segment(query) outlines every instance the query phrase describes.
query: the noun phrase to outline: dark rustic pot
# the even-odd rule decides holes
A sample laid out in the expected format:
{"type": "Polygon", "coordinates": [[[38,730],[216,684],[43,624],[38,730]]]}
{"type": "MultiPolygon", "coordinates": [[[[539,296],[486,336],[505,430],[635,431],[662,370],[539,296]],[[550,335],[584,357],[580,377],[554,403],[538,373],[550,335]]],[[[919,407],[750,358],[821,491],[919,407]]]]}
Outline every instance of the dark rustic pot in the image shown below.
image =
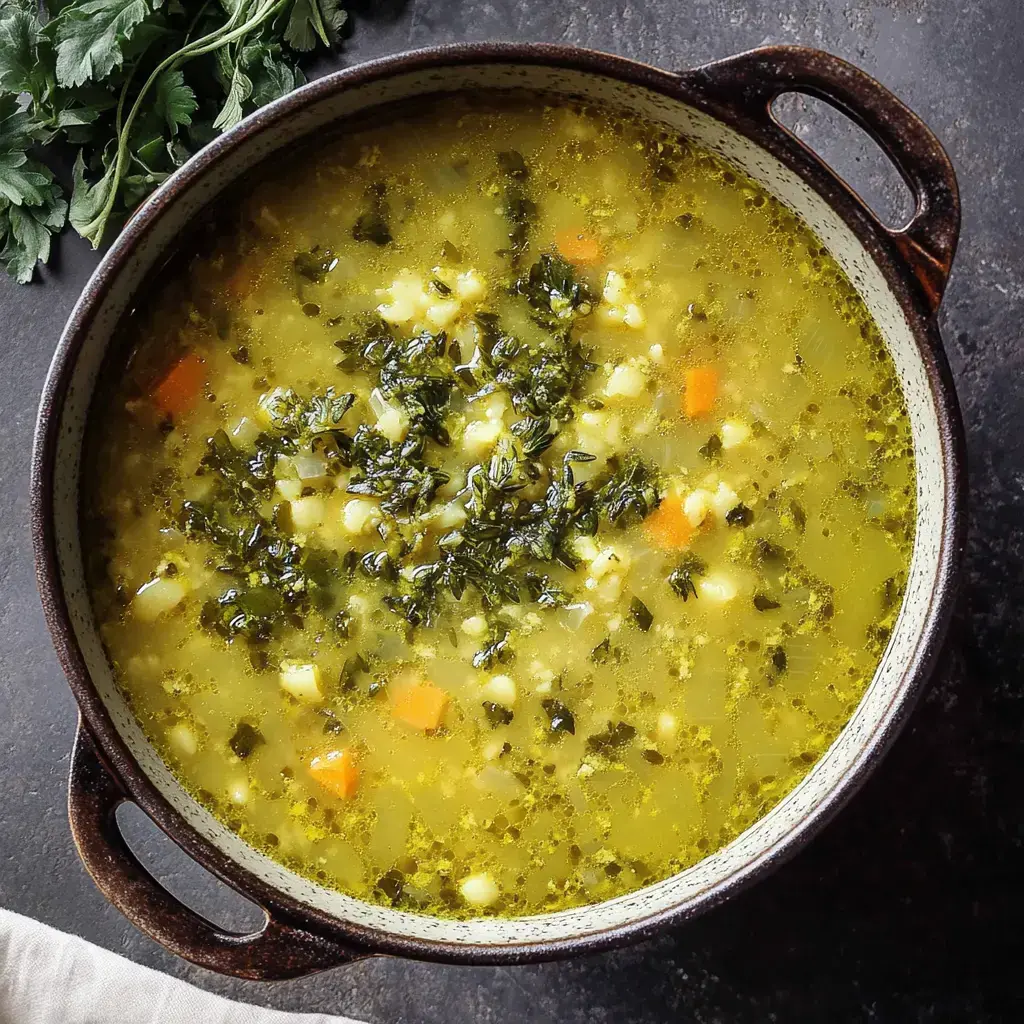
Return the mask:
{"type": "Polygon", "coordinates": [[[640,939],[707,909],[767,872],[801,846],[860,785],[905,720],[936,661],[952,609],[965,524],[965,454],[957,401],[936,326],[936,313],[955,249],[960,222],[955,173],[937,140],[917,117],[873,79],[840,59],[807,48],[767,47],[677,74],[585,50],[545,45],[468,45],[432,49],[371,62],[318,80],[251,116],[188,162],[142,206],[103,259],[77,305],[62,336],[42,395],[33,458],[32,521],[39,588],[58,653],[82,713],[71,769],[69,808],[73,833],[83,860],[101,890],[131,921],[172,951],[206,968],[243,977],[269,979],[303,975],[377,952],[460,963],[520,963],[598,950],[640,939]],[[521,87],[579,96],[636,111],[689,134],[742,168],[807,220],[841,263],[883,331],[907,399],[917,456],[918,530],[905,601],[884,658],[850,723],[797,789],[728,846],[671,879],[605,903],[554,914],[508,920],[447,921],[375,906],[326,890],[266,858],[221,825],[180,787],[143,735],[116,688],[93,620],[84,583],[78,516],[80,452],[91,397],[115,326],[147,274],[170,253],[187,224],[252,166],[348,117],[388,102],[439,91],[521,87]],[[770,103],[788,90],[817,95],[846,114],[880,143],[911,189],[917,206],[908,226],[897,232],[884,227],[848,186],[772,117],[770,103]],[[125,799],[136,803],[192,857],[267,911],[266,925],[250,935],[228,935],[179,903],[137,862],[118,830],[113,811],[125,799]]]}

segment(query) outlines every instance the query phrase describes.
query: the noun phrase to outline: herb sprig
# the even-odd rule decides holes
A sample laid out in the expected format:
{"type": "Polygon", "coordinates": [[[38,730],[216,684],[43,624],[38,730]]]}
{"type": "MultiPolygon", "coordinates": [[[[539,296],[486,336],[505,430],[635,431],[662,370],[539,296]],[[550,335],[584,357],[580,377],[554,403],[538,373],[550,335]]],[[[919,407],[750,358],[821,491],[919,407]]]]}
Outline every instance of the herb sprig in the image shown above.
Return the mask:
{"type": "Polygon", "coordinates": [[[291,91],[305,80],[298,63],[310,50],[337,45],[347,16],[337,0],[224,0],[220,3],[192,0],[74,0],[66,4],[39,4],[32,0],[0,0],[0,263],[21,284],[31,280],[37,263],[48,261],[52,237],[68,222],[97,248],[113,225],[127,216],[143,198],[198,149],[253,110],[291,91]],[[70,204],[38,152],[61,143],[75,151],[70,204]]]}

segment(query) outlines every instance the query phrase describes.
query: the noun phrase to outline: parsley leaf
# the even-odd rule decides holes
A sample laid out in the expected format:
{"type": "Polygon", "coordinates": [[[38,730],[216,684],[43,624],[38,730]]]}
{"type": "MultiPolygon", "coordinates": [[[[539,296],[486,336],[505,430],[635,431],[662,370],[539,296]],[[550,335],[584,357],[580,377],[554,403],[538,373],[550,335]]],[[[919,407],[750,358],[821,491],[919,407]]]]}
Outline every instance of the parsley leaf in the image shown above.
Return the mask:
{"type": "Polygon", "coordinates": [[[58,84],[65,86],[78,86],[90,80],[101,80],[107,77],[113,69],[122,65],[124,59],[123,46],[131,37],[134,30],[152,11],[145,0],[91,0],[83,4],[71,4],[63,8],[55,20],[56,27],[57,55],[55,69],[58,84]]]}
{"type": "Polygon", "coordinates": [[[0,0],[0,255],[0,260],[19,281],[29,281],[36,261],[48,258],[51,236],[67,221],[97,248],[147,194],[201,147],[253,110],[292,91],[305,80],[298,64],[304,55],[317,48],[337,45],[347,16],[340,0],[222,0],[208,4],[193,0],[76,0],[47,6],[28,0],[0,0]],[[32,147],[58,143],[74,146],[70,208],[32,147]]]}

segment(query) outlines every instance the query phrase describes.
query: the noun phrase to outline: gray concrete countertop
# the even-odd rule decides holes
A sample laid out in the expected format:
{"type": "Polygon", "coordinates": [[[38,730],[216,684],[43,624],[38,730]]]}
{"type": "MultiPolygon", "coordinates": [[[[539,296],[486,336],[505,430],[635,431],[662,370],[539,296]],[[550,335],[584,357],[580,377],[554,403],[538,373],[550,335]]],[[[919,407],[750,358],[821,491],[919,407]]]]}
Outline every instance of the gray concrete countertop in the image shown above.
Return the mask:
{"type": "MultiPolygon", "coordinates": [[[[79,239],[65,237],[43,283],[24,288],[0,280],[3,351],[0,397],[0,904],[222,994],[278,1008],[347,1013],[376,1022],[548,1021],[641,1024],[670,1021],[1002,1021],[1021,1017],[1020,965],[1006,956],[1019,942],[1024,804],[1020,782],[1024,663],[1024,396],[1020,395],[1022,303],[1024,299],[1024,114],[1024,12],[1016,0],[579,0],[575,3],[501,0],[359,0],[353,36],[338,58],[339,65],[443,41],[498,39],[562,41],[608,50],[668,68],[679,68],[768,42],[809,44],[837,52],[879,78],[927,121],[946,144],[960,175],[964,212],[962,243],[940,319],[967,421],[971,465],[971,520],[967,594],[943,671],[883,766],[837,821],[792,862],[739,898],[695,923],[633,948],[569,962],[518,968],[458,968],[376,959],[304,980],[271,986],[225,980],[175,959],[135,930],[96,892],[74,852],[66,821],[66,775],[76,713],[46,632],[34,585],[28,530],[29,451],[38,392],[63,322],[97,259],[79,239]]],[[[124,826],[143,859],[174,891],[226,925],[253,920],[252,908],[193,866],[137,812],[125,814],[124,826]]],[[[790,106],[799,128],[885,212],[901,207],[889,173],[841,122],[790,106]]]]}

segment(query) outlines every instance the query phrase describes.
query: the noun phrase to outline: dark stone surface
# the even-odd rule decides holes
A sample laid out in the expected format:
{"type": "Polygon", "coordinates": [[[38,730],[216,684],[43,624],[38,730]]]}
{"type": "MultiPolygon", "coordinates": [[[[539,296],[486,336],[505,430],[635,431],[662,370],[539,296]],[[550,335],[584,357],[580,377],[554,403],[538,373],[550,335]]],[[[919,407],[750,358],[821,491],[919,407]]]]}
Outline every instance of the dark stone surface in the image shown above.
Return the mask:
{"type": "MultiPolygon", "coordinates": [[[[968,581],[958,633],[943,671],[883,766],[837,821],[795,860],[732,903],[691,925],[634,948],[572,962],[521,968],[453,968],[378,959],[298,982],[269,986],[228,981],[187,966],[135,931],[94,889],[73,851],[65,816],[67,758],[75,723],[74,705],[57,666],[34,591],[27,526],[29,445],[37,395],[60,328],[96,259],[79,240],[65,239],[44,284],[22,288],[0,281],[4,355],[0,386],[0,698],[0,903],[209,989],[268,1006],[349,1013],[378,1022],[556,1021],[560,1022],[765,1021],[999,1021],[1021,1019],[1020,936],[1024,822],[1021,791],[1024,565],[1020,526],[1024,512],[1024,397],[1020,395],[1024,236],[1021,230],[1024,68],[1024,14],[1016,0],[646,0],[583,0],[571,4],[500,0],[412,0],[408,5],[364,0],[343,62],[443,41],[495,38],[573,42],[616,52],[669,68],[689,65],[766,42],[797,42],[832,49],[878,77],[926,119],[946,143],[960,175],[965,217],[960,252],[941,318],[968,428],[972,478],[968,581]]],[[[254,919],[253,909],[193,867],[136,812],[125,815],[126,829],[144,858],[174,890],[228,925],[254,919]]],[[[885,210],[900,209],[900,191],[889,174],[835,118],[804,125],[802,108],[791,106],[788,115],[885,210]]]]}

